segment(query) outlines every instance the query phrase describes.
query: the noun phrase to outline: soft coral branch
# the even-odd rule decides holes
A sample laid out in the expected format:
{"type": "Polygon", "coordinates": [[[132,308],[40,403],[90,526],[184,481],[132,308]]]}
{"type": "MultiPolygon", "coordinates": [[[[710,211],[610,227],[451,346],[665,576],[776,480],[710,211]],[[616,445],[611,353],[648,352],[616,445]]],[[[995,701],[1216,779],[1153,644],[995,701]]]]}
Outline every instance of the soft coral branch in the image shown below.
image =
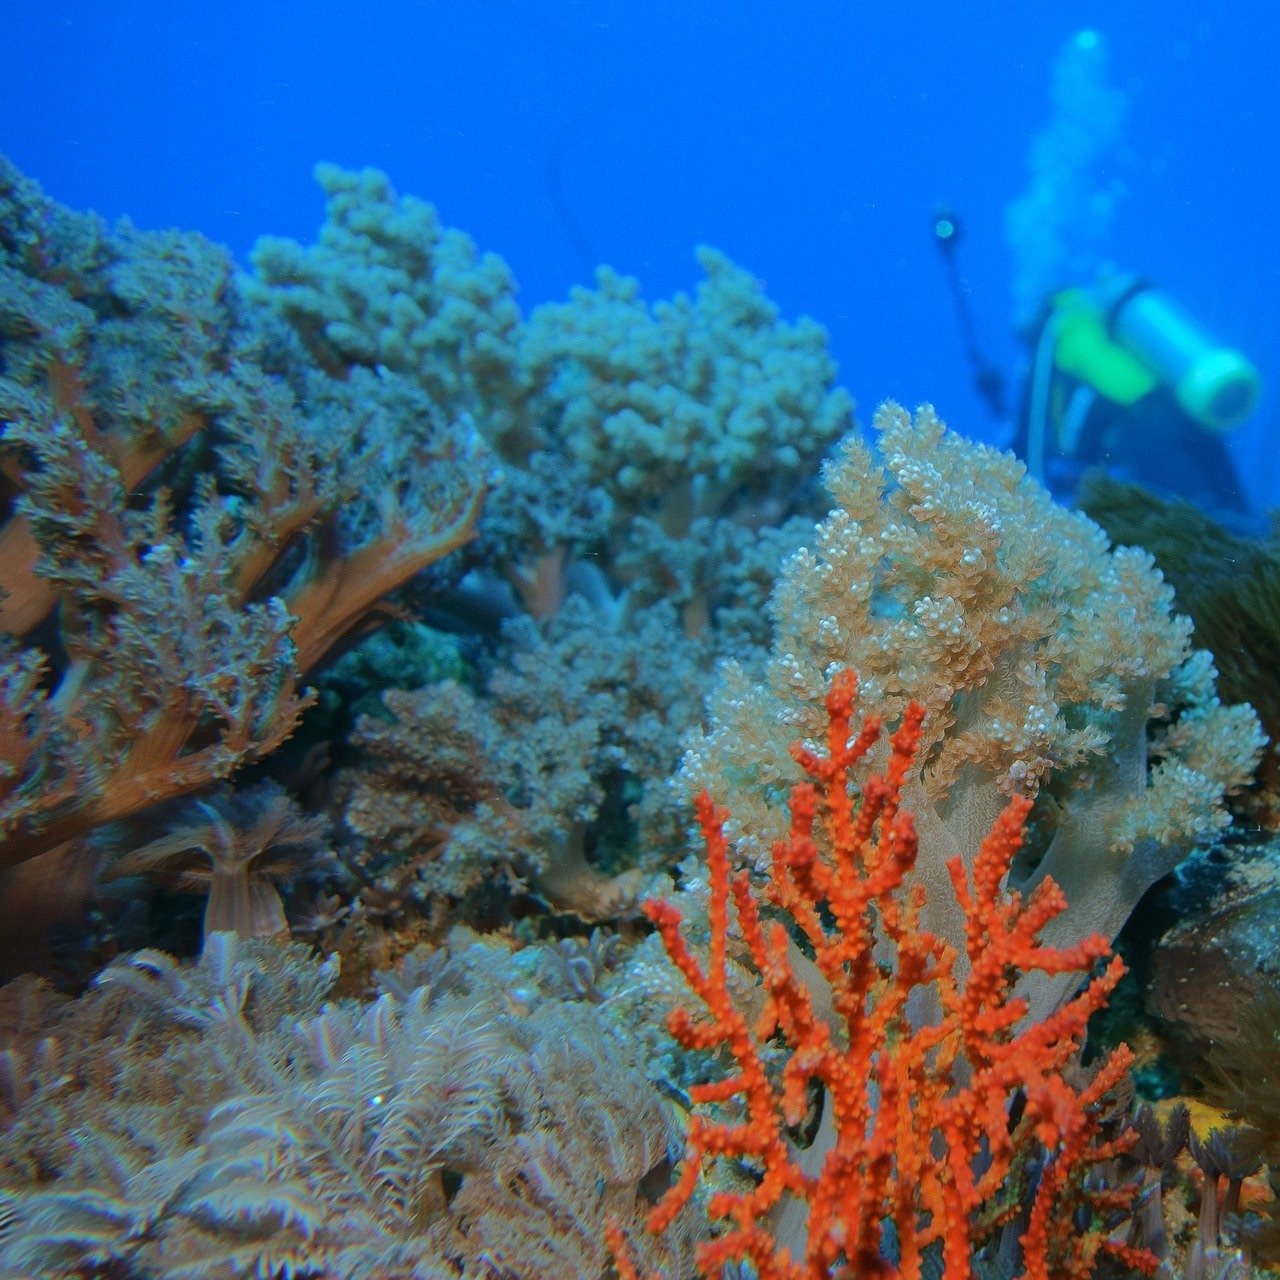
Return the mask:
{"type": "Polygon", "coordinates": [[[207,786],[274,750],[293,730],[307,700],[301,680],[393,590],[471,537],[490,483],[486,455],[469,420],[403,395],[380,378],[328,382],[296,351],[282,350],[237,292],[227,255],[197,236],[115,229],[60,209],[0,159],[0,474],[7,505],[0,519],[0,870],[12,868],[154,804],[207,786]]]}
{"type": "Polygon", "coordinates": [[[911,880],[919,845],[912,816],[900,807],[900,792],[914,762],[924,713],[912,703],[892,739],[887,767],[864,784],[859,805],[850,793],[850,772],[872,749],[881,728],[872,718],[851,738],[857,681],[848,671],[836,677],[828,698],[827,754],[797,747],[794,753],[810,779],[792,789],[790,835],[775,846],[765,901],[804,933],[831,998],[834,1026],[802,977],[788,929],[779,919],[767,923],[747,872],[731,873],[722,812],[704,791],[696,805],[709,863],[711,947],[705,969],[682,934],[680,913],[667,902],[645,904],[666,948],[707,1013],[701,1019],[674,1010],[670,1030],[685,1047],[726,1051],[733,1065],[727,1078],[691,1090],[694,1103],[722,1110],[692,1117],[682,1173],[651,1214],[650,1229],[664,1231],[720,1161],[743,1161],[757,1176],[750,1190],[715,1190],[706,1202],[717,1233],[699,1248],[699,1267],[709,1279],[730,1262],[749,1260],[761,1280],[828,1280],[833,1276],[919,1279],[927,1250],[938,1254],[947,1280],[969,1277],[987,1237],[1020,1213],[1017,1179],[1034,1165],[1040,1168],[1020,1238],[1024,1277],[1088,1277],[1099,1253],[1121,1254],[1126,1263],[1150,1269],[1154,1261],[1074,1222],[1084,1170],[1120,1149],[1099,1137],[1100,1102],[1126,1072],[1132,1055],[1117,1049],[1082,1090],[1069,1085],[1064,1072],[1081,1047],[1088,1019],[1104,1002],[1123,970],[1118,958],[1048,1019],[1030,1025],[1015,983],[1025,971],[1091,968],[1109,949],[1097,935],[1063,951],[1037,944],[1036,933],[1062,907],[1061,894],[1047,882],[1026,902],[1003,889],[1008,867],[1021,842],[1030,800],[1015,796],[984,839],[971,872],[956,858],[948,869],[967,922],[966,956],[919,926],[926,891],[911,880]],[[729,996],[726,972],[731,898],[745,945],[767,992],[764,1013],[753,1027],[729,996]],[[792,1142],[815,1084],[835,1135],[816,1171],[792,1142]],[[779,1211],[790,1199],[804,1204],[804,1230],[784,1240],[779,1211]],[[777,1034],[790,1052],[779,1079],[766,1069],[764,1044],[777,1034]]]}
{"type": "Polygon", "coordinates": [[[127,511],[128,491],[118,470],[65,422],[41,438],[12,425],[5,438],[36,448],[47,475],[28,507],[45,504],[31,524],[46,553],[38,570],[59,596],[61,644],[69,660],[50,693],[34,678],[30,651],[12,650],[0,701],[6,743],[4,797],[0,804],[0,867],[13,866],[104,824],[225,777],[239,764],[269,754],[291,733],[305,704],[299,680],[392,589],[469,539],[486,491],[482,471],[440,512],[400,512],[357,546],[326,538],[289,571],[290,540],[253,537],[212,486],[203,486],[184,537],[159,499],[145,519],[127,511]],[[279,592],[257,602],[265,578],[279,592]]]}

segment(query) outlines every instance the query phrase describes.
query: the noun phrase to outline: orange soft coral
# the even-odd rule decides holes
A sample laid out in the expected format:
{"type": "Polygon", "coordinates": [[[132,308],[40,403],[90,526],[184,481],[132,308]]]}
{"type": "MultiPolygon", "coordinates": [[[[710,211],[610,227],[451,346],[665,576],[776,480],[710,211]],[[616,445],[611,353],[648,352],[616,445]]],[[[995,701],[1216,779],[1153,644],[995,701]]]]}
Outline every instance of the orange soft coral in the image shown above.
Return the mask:
{"type": "MultiPolygon", "coordinates": [[[[955,858],[948,869],[967,924],[964,956],[919,924],[926,891],[911,881],[918,843],[912,815],[900,808],[900,792],[917,750],[924,711],[912,703],[893,735],[886,771],[867,780],[859,806],[849,792],[850,770],[878,741],[880,722],[871,716],[850,740],[857,679],[846,671],[837,676],[827,699],[829,726],[826,756],[797,746],[793,754],[810,778],[792,790],[790,835],[775,847],[765,900],[803,934],[822,979],[800,977],[808,967],[783,923],[765,921],[746,872],[730,875],[724,817],[705,793],[696,802],[710,869],[710,956],[705,969],[682,934],[680,913],[665,901],[645,904],[669,954],[710,1016],[698,1020],[677,1009],[669,1022],[685,1047],[726,1050],[735,1067],[725,1079],[692,1090],[695,1104],[717,1104],[719,1117],[693,1115],[682,1174],[650,1215],[652,1231],[668,1228],[715,1160],[742,1161],[758,1174],[750,1190],[717,1190],[706,1201],[716,1232],[698,1251],[703,1276],[719,1277],[726,1262],[749,1260],[761,1280],[828,1280],[832,1276],[917,1280],[926,1250],[940,1251],[945,1280],[972,1276],[977,1249],[1021,1213],[1022,1276],[1040,1280],[1087,1277],[1104,1251],[1146,1270],[1154,1261],[1107,1238],[1099,1227],[1082,1229],[1073,1214],[1084,1204],[1113,1209],[1117,1196],[1083,1192],[1083,1172],[1124,1146],[1099,1135],[1099,1102],[1126,1072],[1132,1056],[1123,1046],[1078,1090],[1063,1075],[1081,1045],[1088,1019],[1104,1002],[1123,970],[1118,958],[1046,1020],[1025,1026],[1026,1003],[1013,989],[1021,973],[1086,969],[1108,953],[1108,943],[1097,935],[1065,950],[1038,945],[1037,932],[1063,907],[1062,894],[1047,880],[1025,902],[1002,887],[1031,802],[1013,798],[983,842],[971,874],[955,858]],[[731,1001],[726,981],[730,894],[744,941],[768,996],[754,1027],[731,1001]],[[815,1084],[821,1088],[825,1137],[804,1153],[792,1143],[815,1084]],[[776,1036],[791,1050],[779,1079],[768,1073],[762,1046],[776,1036]],[[1039,1174],[1028,1200],[1017,1191],[1034,1166],[1039,1174]]],[[[620,1273],[634,1276],[615,1232],[620,1273]]]]}

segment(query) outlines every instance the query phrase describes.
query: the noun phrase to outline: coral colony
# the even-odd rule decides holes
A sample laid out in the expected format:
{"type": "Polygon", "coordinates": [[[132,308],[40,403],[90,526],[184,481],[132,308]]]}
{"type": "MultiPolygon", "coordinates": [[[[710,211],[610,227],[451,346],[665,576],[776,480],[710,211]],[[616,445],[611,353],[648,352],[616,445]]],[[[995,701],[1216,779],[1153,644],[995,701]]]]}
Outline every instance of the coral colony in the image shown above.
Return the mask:
{"type": "MultiPolygon", "coordinates": [[[[508,267],[373,171],[317,170],[329,207],[316,244],[261,240],[247,272],[197,234],[145,232],[64,209],[6,162],[0,177],[0,964],[0,1276],[362,1280],[982,1278],[1246,1280],[1280,1260],[1270,1176],[1280,1169],[1274,945],[1242,980],[1211,949],[1241,917],[1275,924],[1275,767],[1251,700],[1273,726],[1280,612],[1177,546],[1140,494],[1107,491],[1108,522],[1161,529],[1179,599],[1148,552],[1055,503],[1015,459],[889,404],[860,430],[816,322],[784,320],[749,273],[707,248],[695,291],[654,303],[616,272],[525,314],[508,267]],[[1184,968],[1144,989],[1156,919],[1149,889],[1225,866],[1229,893],[1170,935],[1184,968]],[[1128,978],[1111,947],[1127,926],[1141,957],[1128,978]],[[1221,697],[1211,641],[1234,636],[1221,697]]],[[[1277,548],[1205,530],[1198,541],[1271,577],[1277,548]]]]}

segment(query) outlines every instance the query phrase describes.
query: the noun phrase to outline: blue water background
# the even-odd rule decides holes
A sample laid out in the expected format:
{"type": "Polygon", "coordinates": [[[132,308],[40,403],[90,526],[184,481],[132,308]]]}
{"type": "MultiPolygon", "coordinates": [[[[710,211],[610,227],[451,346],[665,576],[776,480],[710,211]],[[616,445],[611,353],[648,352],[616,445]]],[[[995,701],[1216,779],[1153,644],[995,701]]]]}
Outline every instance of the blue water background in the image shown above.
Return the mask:
{"type": "Polygon", "coordinates": [[[1210,8],[1187,0],[1086,3],[895,3],[672,0],[408,0],[175,3],[7,0],[0,85],[0,147],[59,200],[152,227],[197,228],[243,256],[260,233],[312,239],[323,214],[311,171],[317,159],[386,169],[399,190],[433,200],[444,217],[513,265],[526,309],[590,278],[589,259],[638,275],[651,299],[695,284],[694,244],[713,243],[761,277],[786,315],[807,313],[822,321],[864,420],[878,400],[931,401],[958,430],[1002,442],[1006,435],[973,391],[928,226],[936,201],[954,201],[969,228],[962,266],[981,334],[991,356],[1015,379],[1024,359],[1010,326],[1010,260],[1003,236],[1003,208],[1025,186],[1028,140],[1049,118],[1049,69],[1060,46],[1079,27],[1099,27],[1111,41],[1115,83],[1132,98],[1126,149],[1115,174],[1125,185],[1108,252],[1120,265],[1157,277],[1225,339],[1242,347],[1262,370],[1267,390],[1258,414],[1234,438],[1253,506],[1280,502],[1280,268],[1276,224],[1280,182],[1280,3],[1248,0],[1210,8]]]}

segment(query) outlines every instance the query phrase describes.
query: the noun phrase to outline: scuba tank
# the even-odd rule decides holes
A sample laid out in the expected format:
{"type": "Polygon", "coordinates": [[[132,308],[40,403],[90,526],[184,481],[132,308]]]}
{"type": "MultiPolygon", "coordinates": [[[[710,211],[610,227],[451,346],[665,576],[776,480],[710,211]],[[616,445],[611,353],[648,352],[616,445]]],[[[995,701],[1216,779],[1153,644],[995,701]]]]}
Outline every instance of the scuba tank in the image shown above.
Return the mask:
{"type": "Polygon", "coordinates": [[[1257,370],[1240,351],[1218,343],[1162,289],[1145,280],[1129,278],[1104,287],[1103,296],[1110,332],[1119,345],[1134,355],[1171,389],[1186,414],[1209,430],[1225,431],[1241,423],[1255,408],[1261,393],[1261,381],[1257,370]]]}

